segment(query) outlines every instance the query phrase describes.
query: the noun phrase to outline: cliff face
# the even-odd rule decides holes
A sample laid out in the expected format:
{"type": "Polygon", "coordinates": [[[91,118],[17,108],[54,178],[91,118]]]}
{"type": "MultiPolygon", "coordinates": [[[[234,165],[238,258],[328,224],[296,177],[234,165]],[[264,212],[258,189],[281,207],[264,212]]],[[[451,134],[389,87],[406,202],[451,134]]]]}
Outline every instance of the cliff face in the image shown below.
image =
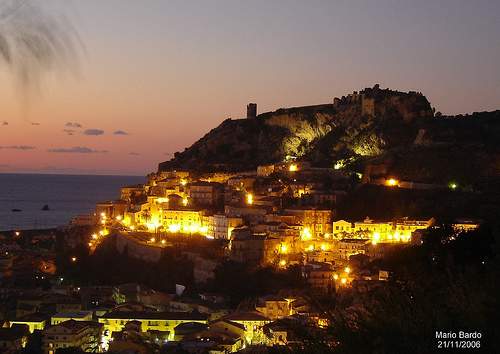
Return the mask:
{"type": "Polygon", "coordinates": [[[406,93],[384,89],[375,86],[334,100],[333,104],[282,109],[262,114],[255,119],[227,120],[184,151],[175,154],[172,160],[160,163],[159,170],[177,169],[220,170],[239,171],[253,169],[260,164],[282,161],[287,155],[311,159],[314,164],[321,166],[332,166],[338,159],[348,159],[353,157],[376,156],[388,149],[412,144],[418,132],[418,124],[433,117],[433,112],[429,103],[423,95],[415,92],[406,93]]]}
{"type": "Polygon", "coordinates": [[[160,163],[159,170],[180,169],[192,169],[204,172],[213,171],[242,171],[255,169],[257,165],[281,161],[288,155],[309,160],[315,166],[345,168],[347,172],[358,172],[375,171],[381,167],[385,174],[396,176],[403,180],[431,183],[446,183],[453,181],[469,185],[480,183],[482,179],[500,177],[500,111],[476,113],[451,117],[436,115],[424,95],[414,92],[406,93],[375,87],[334,100],[332,104],[281,109],[263,114],[254,119],[226,120],[190,147],[176,154],[172,160],[160,163]]]}

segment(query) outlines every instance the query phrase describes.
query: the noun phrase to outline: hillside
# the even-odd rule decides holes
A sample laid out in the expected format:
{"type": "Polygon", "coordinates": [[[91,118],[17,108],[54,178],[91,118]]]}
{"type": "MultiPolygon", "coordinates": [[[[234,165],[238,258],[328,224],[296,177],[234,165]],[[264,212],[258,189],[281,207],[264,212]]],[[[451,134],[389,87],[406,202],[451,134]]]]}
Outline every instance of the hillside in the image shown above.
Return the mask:
{"type": "Polygon", "coordinates": [[[479,113],[449,117],[436,114],[425,96],[416,92],[402,92],[381,88],[377,85],[336,99],[331,104],[279,109],[273,112],[263,113],[252,119],[226,120],[184,151],[176,153],[173,159],[159,164],[159,170],[180,169],[241,171],[254,169],[257,165],[282,161],[287,155],[309,160],[316,166],[331,167],[336,165],[361,172],[370,164],[384,164],[389,173],[395,173],[409,179],[428,182],[437,178],[444,181],[453,178],[476,178],[479,170],[485,177],[500,176],[500,159],[498,138],[500,134],[500,111],[479,113]]]}

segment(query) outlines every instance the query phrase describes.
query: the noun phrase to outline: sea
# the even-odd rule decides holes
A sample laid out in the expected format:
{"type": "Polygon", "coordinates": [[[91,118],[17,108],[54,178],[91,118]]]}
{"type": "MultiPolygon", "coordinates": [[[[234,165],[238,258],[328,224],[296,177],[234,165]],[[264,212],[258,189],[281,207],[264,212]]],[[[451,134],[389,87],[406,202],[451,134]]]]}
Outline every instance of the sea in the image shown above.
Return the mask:
{"type": "Polygon", "coordinates": [[[95,208],[95,204],[100,201],[119,199],[120,187],[146,182],[145,177],[133,176],[72,175],[28,174],[0,174],[0,231],[15,230],[44,229],[67,225],[73,216],[91,213],[95,208]],[[48,210],[41,210],[46,205],[48,206],[48,210]]]}

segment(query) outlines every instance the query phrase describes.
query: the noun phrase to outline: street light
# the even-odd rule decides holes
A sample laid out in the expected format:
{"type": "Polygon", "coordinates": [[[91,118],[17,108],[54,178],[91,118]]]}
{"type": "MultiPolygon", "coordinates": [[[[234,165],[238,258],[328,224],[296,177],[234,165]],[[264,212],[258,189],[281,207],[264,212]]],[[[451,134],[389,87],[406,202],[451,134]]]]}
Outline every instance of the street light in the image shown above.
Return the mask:
{"type": "Polygon", "coordinates": [[[386,185],[392,187],[397,186],[399,183],[400,182],[396,179],[392,178],[386,180],[386,185]]]}

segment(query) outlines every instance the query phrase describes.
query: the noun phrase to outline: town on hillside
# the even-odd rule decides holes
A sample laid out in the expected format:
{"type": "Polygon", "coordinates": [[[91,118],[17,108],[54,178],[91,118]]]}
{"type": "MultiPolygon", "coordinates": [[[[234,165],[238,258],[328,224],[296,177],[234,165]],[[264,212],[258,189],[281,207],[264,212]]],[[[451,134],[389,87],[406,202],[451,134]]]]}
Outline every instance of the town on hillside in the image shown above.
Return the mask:
{"type": "MultiPolygon", "coordinates": [[[[387,211],[384,218],[367,215],[354,217],[374,208],[362,205],[357,213],[350,213],[351,196],[363,188],[376,189],[383,195],[390,195],[394,203],[399,193],[450,194],[459,193],[456,185],[415,183],[379,173],[374,179],[350,175],[340,165],[329,168],[312,167],[308,162],[288,155],[282,162],[257,166],[255,170],[240,172],[204,172],[185,170],[159,171],[148,175],[145,184],[122,187],[117,200],[98,202],[94,214],[74,216],[69,226],[49,232],[20,232],[3,236],[1,264],[3,286],[0,292],[4,322],[0,346],[38,348],[44,353],[59,353],[58,349],[75,348],[85,352],[182,353],[207,353],[260,352],[268,348],[280,347],[301,351],[312,345],[330,348],[338,346],[338,328],[356,319],[345,320],[381,297],[408,280],[394,268],[415,260],[400,258],[421,256],[421,250],[431,247],[435,263],[441,248],[466,235],[479,236],[483,220],[463,217],[444,220],[434,214],[420,217],[387,211]],[[370,304],[358,303],[365,296],[371,296],[370,304]],[[338,307],[342,307],[344,323],[338,317],[338,307]],[[21,288],[20,281],[31,286],[21,288]]],[[[381,200],[375,208],[388,208],[388,200],[381,200]]],[[[395,307],[401,294],[395,294],[395,307]]]]}

